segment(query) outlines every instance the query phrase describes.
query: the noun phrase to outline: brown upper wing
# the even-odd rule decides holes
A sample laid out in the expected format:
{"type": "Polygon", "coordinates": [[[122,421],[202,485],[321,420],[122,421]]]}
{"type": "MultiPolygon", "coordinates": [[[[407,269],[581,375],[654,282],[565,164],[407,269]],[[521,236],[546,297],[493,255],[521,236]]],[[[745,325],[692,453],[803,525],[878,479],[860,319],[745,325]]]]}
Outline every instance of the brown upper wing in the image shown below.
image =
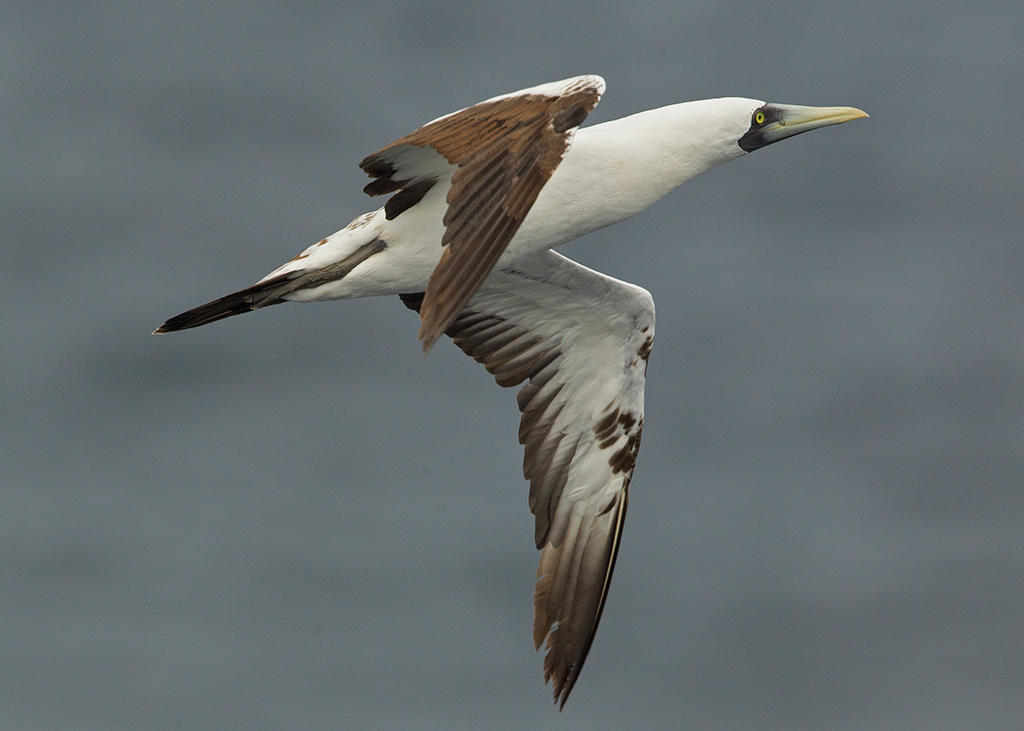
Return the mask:
{"type": "Polygon", "coordinates": [[[486,278],[526,216],[538,194],[560,162],[570,142],[572,132],[598,103],[605,84],[598,76],[581,76],[489,100],[433,121],[362,160],[360,167],[375,179],[364,188],[370,196],[398,191],[386,206],[386,214],[392,218],[419,200],[445,172],[433,165],[425,147],[442,156],[449,166],[454,166],[444,219],[443,254],[429,281],[420,311],[421,323],[419,338],[427,351],[461,311],[486,278]]]}

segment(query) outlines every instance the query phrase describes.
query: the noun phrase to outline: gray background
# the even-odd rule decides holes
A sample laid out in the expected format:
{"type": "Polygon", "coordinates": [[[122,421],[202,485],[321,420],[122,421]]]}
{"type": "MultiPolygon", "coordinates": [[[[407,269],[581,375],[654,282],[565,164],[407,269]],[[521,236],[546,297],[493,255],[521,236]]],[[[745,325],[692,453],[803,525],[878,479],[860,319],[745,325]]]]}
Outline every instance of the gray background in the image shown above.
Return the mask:
{"type": "Polygon", "coordinates": [[[715,3],[417,3],[333,4],[5,3],[0,14],[3,258],[0,537],[0,728],[416,728],[1018,729],[1024,717],[1023,550],[1024,252],[1021,245],[1022,13],[1020,3],[715,3]],[[610,88],[592,123],[675,101],[723,95],[866,108],[873,118],[791,140],[699,177],[641,216],[565,247],[566,254],[654,292],[659,332],[648,375],[646,428],[618,570],[598,639],[566,712],[554,712],[529,640],[535,559],[512,396],[448,343],[420,358],[414,317],[395,299],[278,307],[168,338],[147,334],[168,316],[249,283],[371,206],[357,160],[424,121],[490,95],[586,71],[605,74],[610,88]]]}

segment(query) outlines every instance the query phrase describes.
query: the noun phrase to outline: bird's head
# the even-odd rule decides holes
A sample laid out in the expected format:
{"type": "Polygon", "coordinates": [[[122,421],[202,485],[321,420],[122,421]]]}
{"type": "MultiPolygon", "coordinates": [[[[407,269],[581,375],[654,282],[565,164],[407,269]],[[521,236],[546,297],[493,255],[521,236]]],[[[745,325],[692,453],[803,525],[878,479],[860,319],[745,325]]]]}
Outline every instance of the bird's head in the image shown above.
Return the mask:
{"type": "Polygon", "coordinates": [[[753,108],[744,117],[747,126],[737,141],[738,147],[746,153],[799,134],[819,128],[839,124],[859,118],[869,117],[863,110],[850,107],[820,107],[758,102],[754,100],[746,100],[753,108]]]}
{"type": "MultiPolygon", "coordinates": [[[[772,103],[747,98],[728,97],[687,102],[664,108],[650,112],[652,125],[665,124],[670,147],[674,153],[671,163],[677,170],[673,186],[716,165],[738,158],[757,149],[804,132],[869,116],[861,110],[848,107],[817,107],[772,103]]],[[[646,141],[657,135],[641,135],[646,141]]]]}

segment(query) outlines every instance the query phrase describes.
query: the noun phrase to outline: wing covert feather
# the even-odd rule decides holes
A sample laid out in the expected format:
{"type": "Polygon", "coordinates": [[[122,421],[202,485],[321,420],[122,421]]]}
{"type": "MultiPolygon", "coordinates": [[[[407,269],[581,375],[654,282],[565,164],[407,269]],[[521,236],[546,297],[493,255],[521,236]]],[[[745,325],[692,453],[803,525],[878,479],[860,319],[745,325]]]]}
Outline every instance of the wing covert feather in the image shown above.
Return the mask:
{"type": "Polygon", "coordinates": [[[385,206],[389,220],[420,200],[432,184],[451,175],[444,220],[443,253],[428,283],[420,308],[421,326],[419,337],[426,351],[450,325],[480,287],[519,228],[536,199],[570,145],[573,131],[597,104],[605,87],[599,76],[580,76],[488,100],[438,119],[401,138],[364,159],[359,166],[375,179],[364,188],[370,196],[399,191],[385,206]]]}

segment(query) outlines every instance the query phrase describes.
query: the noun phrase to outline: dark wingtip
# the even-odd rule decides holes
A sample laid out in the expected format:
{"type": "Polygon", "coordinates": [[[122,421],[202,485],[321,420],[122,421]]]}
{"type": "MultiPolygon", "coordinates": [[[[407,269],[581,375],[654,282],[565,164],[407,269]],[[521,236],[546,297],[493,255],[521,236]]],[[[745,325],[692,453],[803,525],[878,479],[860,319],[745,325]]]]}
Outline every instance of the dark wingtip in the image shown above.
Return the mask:
{"type": "Polygon", "coordinates": [[[568,678],[560,685],[556,685],[554,691],[554,702],[558,707],[559,712],[563,711],[578,677],[578,672],[575,677],[568,678]]]}
{"type": "Polygon", "coordinates": [[[435,344],[437,342],[438,336],[427,338],[421,338],[422,344],[422,350],[425,357],[435,344]]]}

